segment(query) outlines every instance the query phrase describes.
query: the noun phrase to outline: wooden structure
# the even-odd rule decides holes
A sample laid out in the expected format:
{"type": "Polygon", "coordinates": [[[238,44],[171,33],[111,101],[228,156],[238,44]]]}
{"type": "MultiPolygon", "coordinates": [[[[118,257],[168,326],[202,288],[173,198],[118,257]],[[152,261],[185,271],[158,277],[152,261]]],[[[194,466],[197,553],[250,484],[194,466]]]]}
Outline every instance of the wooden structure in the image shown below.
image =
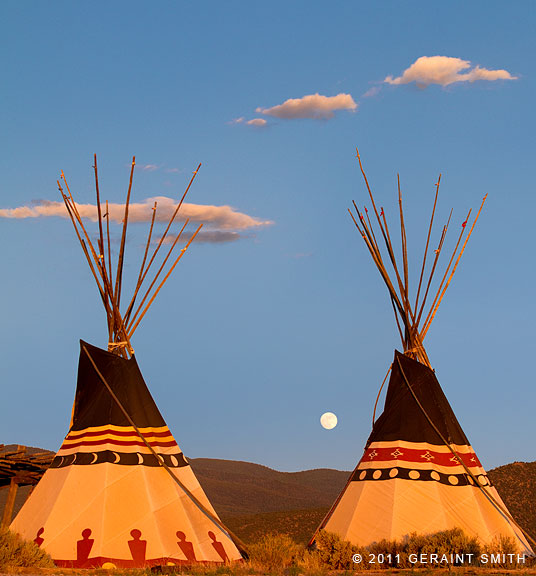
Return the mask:
{"type": "Polygon", "coordinates": [[[9,489],[0,524],[0,528],[7,527],[11,521],[18,487],[27,485],[35,486],[51,463],[54,457],[53,453],[41,451],[28,453],[25,446],[16,446],[16,447],[0,445],[0,487],[9,486],[9,489]]]}
{"type": "Polygon", "coordinates": [[[63,171],[57,183],[80,244],[97,285],[106,313],[109,337],[108,350],[125,358],[133,356],[133,349],[130,343],[131,338],[159,292],[202,227],[200,224],[170,266],[168,262],[189,222],[187,218],[172,242],[168,235],[187,194],[201,166],[199,163],[185,191],[170,218],[164,231],[149,256],[158,206],[154,203],[152,218],[137,281],[131,298],[125,310],[121,312],[121,300],[123,271],[130,203],[135,162],[135,157],[132,158],[130,177],[125,206],[120,244],[116,265],[112,261],[108,200],[105,204],[105,213],[102,212],[96,155],[94,155],[94,173],[96,193],[96,205],[98,224],[98,236],[96,242],[90,238],[70,189],[63,171]],[[171,244],[167,252],[150,281],[149,273],[152,269],[163,245],[171,244]],[[136,305],[140,290],[143,295],[140,302],[136,305]],[[163,278],[158,282],[167,266],[167,271],[163,278]],[[142,290],[142,286],[149,284],[147,288],[142,290]],[[61,181],[65,187],[65,193],[61,181]]]}
{"type": "Polygon", "coordinates": [[[380,274],[388,289],[405,355],[417,360],[430,368],[432,368],[423,345],[424,340],[441,302],[452,279],[487,198],[486,193],[477,214],[467,234],[467,227],[472,210],[470,210],[461,225],[456,244],[446,266],[438,286],[430,292],[451,220],[452,210],[447,221],[443,226],[436,248],[432,250],[430,244],[440,186],[441,173],[435,186],[435,196],[427,234],[419,280],[414,298],[410,297],[408,256],[405,225],[400,180],[398,176],[398,197],[402,263],[397,260],[384,208],[380,207],[379,212],[360,159],[359,152],[356,150],[360,168],[371,201],[373,216],[371,221],[368,210],[365,205],[361,211],[354,200],[353,204],[356,216],[349,210],[350,216],[362,237],[380,274]],[[432,303],[427,307],[430,295],[435,293],[432,303]],[[374,216],[377,222],[376,233],[373,226],[374,216]],[[382,256],[381,244],[383,239],[385,245],[382,256]]]}

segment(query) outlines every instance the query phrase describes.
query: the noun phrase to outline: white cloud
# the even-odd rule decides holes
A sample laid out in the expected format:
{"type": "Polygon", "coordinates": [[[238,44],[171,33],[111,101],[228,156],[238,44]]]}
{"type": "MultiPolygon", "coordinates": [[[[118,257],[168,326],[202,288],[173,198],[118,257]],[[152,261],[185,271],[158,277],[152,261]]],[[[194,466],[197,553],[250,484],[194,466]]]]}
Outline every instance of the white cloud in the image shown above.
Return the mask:
{"type": "Polygon", "coordinates": [[[381,86],[373,86],[362,95],[363,98],[368,98],[376,96],[381,90],[381,86]]]}
{"type": "MultiPolygon", "coordinates": [[[[233,240],[242,236],[241,232],[270,225],[274,222],[259,219],[237,211],[229,206],[218,206],[183,203],[176,217],[176,222],[183,222],[189,218],[191,222],[204,223],[203,234],[199,239],[209,242],[219,242],[233,240]]],[[[150,222],[152,217],[154,202],[157,202],[156,222],[167,223],[177,206],[176,200],[168,197],[162,196],[147,199],[140,203],[130,203],[129,208],[129,222],[150,222]]],[[[0,209],[0,218],[21,219],[47,217],[55,217],[69,218],[67,211],[63,202],[49,201],[41,201],[35,204],[9,209],[0,209]]],[[[110,222],[121,223],[124,215],[124,204],[108,203],[108,211],[110,222]]],[[[93,204],[77,204],[77,208],[82,218],[97,221],[97,207],[93,204]]],[[[101,211],[106,212],[104,203],[101,211]]]]}
{"type": "Polygon", "coordinates": [[[159,166],[154,164],[137,164],[138,169],[140,169],[143,171],[151,172],[159,169],[159,166]]]}
{"type": "Polygon", "coordinates": [[[513,80],[517,78],[511,75],[507,70],[490,70],[476,66],[471,69],[471,62],[458,58],[442,56],[423,56],[418,59],[398,77],[387,76],[383,82],[395,85],[406,84],[414,82],[420,87],[424,88],[431,84],[435,84],[445,86],[459,82],[474,82],[480,80],[494,81],[497,80],[513,80]]]}
{"type": "Polygon", "coordinates": [[[248,125],[251,125],[257,127],[264,127],[267,123],[267,121],[265,119],[261,118],[255,118],[248,121],[247,122],[248,125]]]}
{"type": "Polygon", "coordinates": [[[267,108],[257,108],[255,112],[284,119],[308,118],[311,119],[328,119],[333,117],[336,110],[357,110],[357,105],[350,94],[341,93],[332,97],[317,94],[307,95],[301,98],[287,100],[282,104],[267,108]]]}
{"type": "Polygon", "coordinates": [[[233,119],[233,120],[227,123],[232,124],[242,124],[257,127],[262,127],[266,126],[267,122],[265,119],[261,118],[255,118],[248,120],[245,119],[245,117],[241,117],[233,119]]]}

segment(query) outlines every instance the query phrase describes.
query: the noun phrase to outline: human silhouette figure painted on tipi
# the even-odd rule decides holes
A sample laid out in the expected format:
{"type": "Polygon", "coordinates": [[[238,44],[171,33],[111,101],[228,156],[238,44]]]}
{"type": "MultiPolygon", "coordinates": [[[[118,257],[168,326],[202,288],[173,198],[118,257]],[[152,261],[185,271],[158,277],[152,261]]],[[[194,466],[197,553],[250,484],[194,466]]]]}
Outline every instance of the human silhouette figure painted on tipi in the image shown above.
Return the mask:
{"type": "Polygon", "coordinates": [[[34,540],[34,543],[39,547],[41,546],[45,539],[40,536],[44,533],[44,527],[41,527],[38,531],[34,540]]]}
{"type": "Polygon", "coordinates": [[[87,528],[81,532],[82,539],[77,542],[77,565],[81,566],[88,560],[92,547],[94,543],[94,539],[89,538],[92,533],[91,529],[87,528]]]}
{"type": "Polygon", "coordinates": [[[196,558],[194,548],[192,542],[186,540],[186,536],[184,532],[180,531],[176,531],[176,536],[180,539],[177,543],[183,553],[188,561],[192,562],[196,562],[196,558]]]}
{"type": "Polygon", "coordinates": [[[216,536],[213,531],[209,531],[208,534],[212,541],[212,545],[218,554],[222,559],[224,562],[228,562],[229,560],[228,556],[222,543],[218,541],[217,542],[216,536]]]}
{"type": "Polygon", "coordinates": [[[133,539],[128,541],[129,548],[134,562],[136,566],[143,566],[145,563],[146,554],[147,542],[146,540],[141,540],[141,531],[137,529],[133,529],[130,533],[133,539]]]}

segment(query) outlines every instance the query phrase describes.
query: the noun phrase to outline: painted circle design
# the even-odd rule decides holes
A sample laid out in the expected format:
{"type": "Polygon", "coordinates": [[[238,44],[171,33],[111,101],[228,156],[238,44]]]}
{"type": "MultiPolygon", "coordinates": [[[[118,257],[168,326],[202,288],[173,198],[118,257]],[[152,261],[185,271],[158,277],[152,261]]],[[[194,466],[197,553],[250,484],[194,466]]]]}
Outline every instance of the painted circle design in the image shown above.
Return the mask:
{"type": "Polygon", "coordinates": [[[375,470],[373,473],[373,478],[377,480],[378,479],[380,478],[382,474],[381,470],[375,470]]]}
{"type": "Polygon", "coordinates": [[[396,477],[398,475],[399,471],[397,468],[394,468],[390,470],[389,475],[392,478],[396,477]]]}
{"type": "Polygon", "coordinates": [[[457,485],[459,482],[459,480],[457,476],[451,475],[448,478],[449,483],[453,485],[457,485]]]}
{"type": "Polygon", "coordinates": [[[484,486],[488,484],[488,480],[487,479],[484,475],[480,475],[478,478],[480,484],[484,486]]]}
{"type": "Polygon", "coordinates": [[[469,484],[474,485],[474,481],[472,477],[468,475],[467,474],[467,479],[469,484]]]}
{"type": "Polygon", "coordinates": [[[409,475],[410,479],[416,480],[420,478],[420,472],[416,470],[411,470],[410,472],[409,470],[409,475]]]}
{"type": "Polygon", "coordinates": [[[363,480],[366,476],[366,472],[365,470],[361,472],[359,476],[359,480],[363,480]]]}
{"type": "Polygon", "coordinates": [[[176,457],[177,456],[171,455],[170,458],[172,465],[172,466],[177,467],[178,465],[178,461],[176,457]]]}
{"type": "Polygon", "coordinates": [[[432,471],[430,475],[433,480],[437,481],[441,480],[439,479],[441,478],[439,473],[435,471],[432,471]]]}

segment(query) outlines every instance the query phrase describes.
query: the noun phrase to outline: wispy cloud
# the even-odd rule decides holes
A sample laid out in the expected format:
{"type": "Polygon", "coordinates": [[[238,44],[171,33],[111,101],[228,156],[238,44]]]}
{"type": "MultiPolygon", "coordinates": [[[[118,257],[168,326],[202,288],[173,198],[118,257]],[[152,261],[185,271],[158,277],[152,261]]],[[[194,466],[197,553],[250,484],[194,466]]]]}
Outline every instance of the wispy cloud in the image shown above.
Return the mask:
{"type": "Polygon", "coordinates": [[[370,98],[376,96],[381,90],[381,86],[373,86],[362,95],[362,98],[370,98]]]}
{"type": "Polygon", "coordinates": [[[432,84],[446,86],[461,82],[473,82],[481,80],[489,81],[518,79],[505,70],[491,70],[477,66],[471,68],[471,62],[458,58],[443,56],[423,56],[418,59],[398,77],[387,76],[383,82],[394,85],[406,84],[414,82],[422,89],[432,84]]]}
{"type": "Polygon", "coordinates": [[[267,125],[267,121],[265,119],[261,118],[255,118],[248,120],[245,119],[245,117],[240,117],[235,119],[228,123],[230,124],[242,124],[256,127],[261,128],[266,126],[267,125]]]}
{"type": "MultiPolygon", "coordinates": [[[[218,243],[216,244],[233,242],[248,236],[245,234],[234,231],[222,230],[205,230],[204,226],[195,237],[195,242],[208,243],[218,243]]],[[[185,242],[189,241],[194,232],[185,230],[181,237],[180,241],[185,242]]],[[[174,242],[176,238],[176,234],[168,234],[164,240],[164,244],[170,244],[174,242]]],[[[159,241],[158,237],[155,241],[159,241]]]]}
{"type": "Polygon", "coordinates": [[[335,96],[326,96],[316,93],[299,98],[287,100],[281,104],[268,108],[264,108],[258,107],[255,112],[283,119],[295,119],[299,118],[318,119],[328,119],[333,117],[335,111],[342,110],[356,111],[357,105],[350,94],[341,93],[335,96]]]}
{"type": "MultiPolygon", "coordinates": [[[[238,239],[243,236],[245,231],[250,231],[271,225],[273,222],[256,218],[240,212],[229,206],[218,206],[183,203],[176,218],[176,222],[183,222],[188,219],[192,222],[204,224],[203,233],[197,240],[202,240],[206,242],[226,242],[238,239]]],[[[177,206],[176,200],[168,197],[160,196],[147,199],[140,203],[130,203],[129,208],[129,222],[149,222],[152,218],[154,202],[158,202],[155,221],[167,223],[177,206]]],[[[41,201],[33,204],[7,209],[0,209],[0,218],[21,219],[51,217],[69,218],[63,203],[54,201],[41,201]]],[[[124,215],[124,204],[108,203],[108,215],[110,222],[121,223],[124,215]]],[[[97,222],[97,207],[93,204],[77,204],[77,208],[82,218],[97,222]]],[[[105,206],[101,206],[104,214],[105,206]]]]}
{"type": "Polygon", "coordinates": [[[157,170],[161,167],[155,164],[138,164],[136,165],[138,169],[147,172],[152,172],[157,170]]]}
{"type": "MultiPolygon", "coordinates": [[[[161,163],[162,164],[146,163],[136,163],[136,170],[144,172],[154,172],[162,169],[166,173],[179,173],[183,171],[179,168],[173,167],[165,167],[165,164],[161,163]]],[[[128,164],[129,169],[131,164],[128,164]]]]}
{"type": "Polygon", "coordinates": [[[264,127],[267,125],[267,121],[265,119],[261,118],[254,118],[246,122],[247,124],[248,125],[258,127],[264,127]]]}

